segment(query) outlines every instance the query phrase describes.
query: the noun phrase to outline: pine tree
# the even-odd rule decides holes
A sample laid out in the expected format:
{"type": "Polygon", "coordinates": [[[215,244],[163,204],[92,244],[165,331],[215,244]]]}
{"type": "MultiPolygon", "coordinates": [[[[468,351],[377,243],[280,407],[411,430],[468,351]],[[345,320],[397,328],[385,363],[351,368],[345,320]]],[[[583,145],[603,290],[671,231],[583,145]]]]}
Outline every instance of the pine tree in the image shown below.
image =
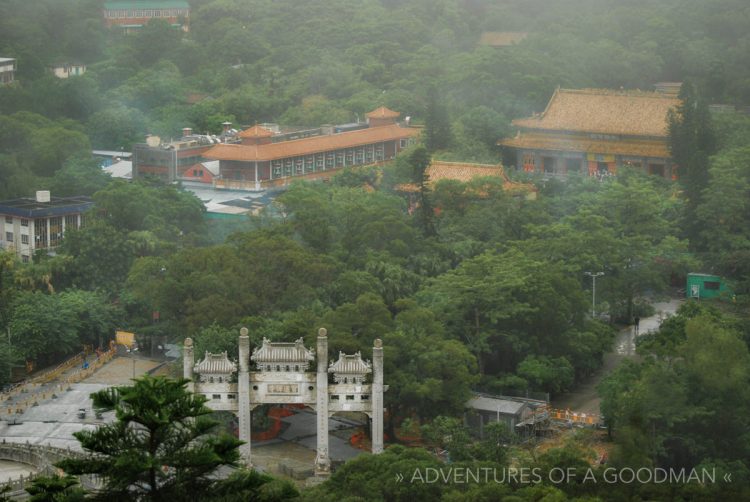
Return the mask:
{"type": "Polygon", "coordinates": [[[425,236],[434,236],[436,232],[434,224],[434,212],[429,195],[430,189],[428,185],[429,178],[427,171],[431,162],[431,157],[424,146],[418,146],[410,154],[408,160],[411,170],[412,182],[417,185],[419,189],[418,196],[418,206],[415,217],[425,236]]]}
{"type": "Polygon", "coordinates": [[[432,86],[428,94],[424,133],[425,137],[425,146],[430,153],[443,149],[448,148],[452,140],[452,134],[450,121],[447,110],[441,100],[437,90],[432,86]]]}
{"type": "Polygon", "coordinates": [[[147,376],[134,380],[133,385],[105,389],[91,395],[95,408],[104,411],[115,411],[116,421],[99,427],[92,431],[84,430],[74,434],[88,454],[85,458],[65,459],[57,465],[69,474],[96,474],[103,479],[104,487],[95,494],[95,499],[113,501],[138,500],[161,501],[202,500],[207,498],[218,481],[216,477],[217,468],[224,465],[235,466],[240,458],[238,448],[241,442],[233,437],[213,433],[217,422],[207,417],[211,410],[205,406],[206,397],[186,391],[187,380],[147,376]]]}
{"type": "Polygon", "coordinates": [[[679,96],[682,102],[675,111],[670,111],[668,118],[669,140],[669,145],[673,161],[677,164],[680,181],[684,188],[684,192],[687,199],[686,229],[689,239],[694,243],[699,232],[696,215],[696,209],[700,205],[702,191],[708,186],[709,178],[709,157],[715,153],[716,147],[716,142],[711,123],[711,119],[706,101],[701,97],[693,84],[685,82],[682,86],[679,96]]]}

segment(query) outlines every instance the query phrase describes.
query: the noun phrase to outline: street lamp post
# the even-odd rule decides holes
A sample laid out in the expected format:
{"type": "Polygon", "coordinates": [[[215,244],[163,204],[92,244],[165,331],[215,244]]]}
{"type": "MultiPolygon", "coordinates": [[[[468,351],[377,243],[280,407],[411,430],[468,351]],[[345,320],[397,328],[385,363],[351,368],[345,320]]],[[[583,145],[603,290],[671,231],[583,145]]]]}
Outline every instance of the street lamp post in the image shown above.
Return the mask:
{"type": "Polygon", "coordinates": [[[604,275],[604,272],[599,272],[593,273],[588,271],[583,273],[592,278],[592,318],[596,317],[595,307],[596,293],[596,278],[604,275]]]}

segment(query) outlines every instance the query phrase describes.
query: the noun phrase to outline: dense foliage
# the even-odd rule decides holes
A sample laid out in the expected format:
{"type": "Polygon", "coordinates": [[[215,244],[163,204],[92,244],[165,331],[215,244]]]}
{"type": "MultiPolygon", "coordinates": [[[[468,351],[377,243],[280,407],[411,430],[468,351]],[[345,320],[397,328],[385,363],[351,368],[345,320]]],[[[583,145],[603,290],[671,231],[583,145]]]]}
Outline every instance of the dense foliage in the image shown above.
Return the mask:
{"type": "MultiPolygon", "coordinates": [[[[35,189],[51,188],[54,195],[93,194],[96,206],[83,230],[68,233],[56,256],[36,255],[32,264],[20,264],[11,253],[0,253],[0,329],[0,381],[25,361],[50,364],[88,344],[104,345],[116,327],[134,330],[147,342],[192,336],[199,351],[228,351],[235,357],[237,328],[247,325],[255,344],[265,337],[287,342],[304,336],[310,346],[318,326],[329,329],[332,350],[369,354],[375,337],[384,339],[387,381],[388,435],[398,441],[397,426],[407,421],[430,422],[423,435],[454,462],[504,467],[511,459],[519,465],[582,467],[587,455],[570,446],[531,460],[505,448],[507,431],[491,431],[491,440],[468,447],[457,440],[468,434],[456,420],[472,390],[511,394],[566,392],[599,369],[614,337],[611,324],[589,316],[591,283],[585,272],[604,271],[597,283],[598,311],[610,313],[609,321],[627,323],[648,311],[647,303],[672,286],[683,286],[685,273],[698,270],[724,274],[736,295],[728,313],[689,304],[640,345],[641,362],[625,364],[601,385],[602,407],[617,447],[615,466],[685,467],[714,466],[735,475],[735,487],[616,487],[623,498],[743,498],[748,472],[747,416],[750,330],[746,313],[750,276],[750,119],[742,112],[709,112],[709,104],[750,105],[750,4],[741,0],[560,0],[362,0],[193,0],[189,34],[156,20],[131,36],[103,28],[99,0],[6,0],[0,18],[0,56],[18,58],[18,83],[0,88],[0,199],[31,195],[35,189]],[[109,180],[90,157],[91,147],[126,151],[149,132],[172,138],[184,127],[216,133],[225,119],[241,126],[265,121],[304,126],[354,121],[383,104],[424,125],[424,146],[405,152],[385,168],[344,171],[329,184],[295,184],[228,237],[205,219],[201,201],[177,187],[109,180]],[[571,176],[565,181],[529,177],[539,191],[536,201],[510,195],[496,179],[430,184],[425,174],[430,158],[500,163],[497,139],[514,133],[509,120],[542,110],[556,87],[651,88],[656,81],[683,81],[683,107],[670,118],[670,147],[682,174],[677,184],[623,169],[616,178],[602,181],[571,176]],[[500,49],[479,45],[479,35],[486,30],[529,32],[520,44],[500,49]],[[45,68],[57,61],[84,61],[89,67],[85,75],[60,81],[45,68]],[[414,183],[419,190],[413,197],[397,191],[398,183],[414,183]]],[[[606,494],[601,487],[402,485],[394,483],[395,468],[442,465],[431,453],[396,447],[377,457],[365,456],[346,465],[329,482],[305,494],[314,500],[366,497],[388,500],[493,500],[508,496],[522,501],[606,494]]],[[[260,475],[240,474],[216,493],[227,501],[255,496],[255,488],[292,496],[260,475]]],[[[65,479],[40,482],[39,495],[69,488],[65,479]]]]}

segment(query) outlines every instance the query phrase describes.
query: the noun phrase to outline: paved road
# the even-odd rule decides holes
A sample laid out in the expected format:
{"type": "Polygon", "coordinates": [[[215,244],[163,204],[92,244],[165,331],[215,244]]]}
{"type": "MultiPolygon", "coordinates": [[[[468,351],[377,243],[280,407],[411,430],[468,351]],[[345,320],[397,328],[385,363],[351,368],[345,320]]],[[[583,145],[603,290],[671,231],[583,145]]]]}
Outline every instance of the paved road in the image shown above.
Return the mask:
{"type": "MultiPolygon", "coordinates": [[[[552,407],[560,409],[566,409],[589,414],[600,414],[600,400],[596,388],[603,378],[610,373],[621,364],[623,360],[637,357],[635,350],[635,343],[637,336],[633,325],[620,330],[614,342],[613,351],[604,355],[602,368],[586,381],[581,383],[575,390],[561,395],[552,400],[552,407]]],[[[656,312],[654,315],[640,320],[639,334],[642,335],[658,328],[664,318],[675,313],[678,307],[684,302],[684,298],[674,298],[668,301],[653,303],[656,312]]]]}

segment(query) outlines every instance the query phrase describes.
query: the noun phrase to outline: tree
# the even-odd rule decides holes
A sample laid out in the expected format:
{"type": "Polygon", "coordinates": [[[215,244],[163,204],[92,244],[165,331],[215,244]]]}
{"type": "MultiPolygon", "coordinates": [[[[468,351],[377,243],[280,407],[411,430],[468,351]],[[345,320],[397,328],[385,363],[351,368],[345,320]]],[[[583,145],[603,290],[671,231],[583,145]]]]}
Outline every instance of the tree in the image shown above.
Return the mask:
{"type": "Polygon", "coordinates": [[[98,161],[90,157],[82,158],[70,158],[64,163],[62,168],[58,170],[54,173],[50,187],[51,192],[57,196],[64,197],[85,195],[88,196],[92,195],[99,190],[104,188],[110,181],[110,175],[103,171],[98,161]]]}
{"type": "Polygon", "coordinates": [[[425,236],[430,237],[436,234],[434,222],[434,210],[430,198],[429,178],[427,171],[431,162],[431,158],[424,146],[418,146],[408,155],[408,162],[411,172],[411,177],[412,183],[416,184],[419,189],[418,196],[418,207],[416,211],[415,218],[416,222],[421,228],[425,236]]]}
{"type": "Polygon", "coordinates": [[[706,100],[700,96],[695,85],[689,82],[683,82],[679,96],[682,101],[675,111],[670,110],[668,117],[669,131],[669,146],[673,160],[679,167],[680,182],[684,187],[688,203],[686,219],[688,235],[692,238],[697,237],[698,231],[696,224],[696,211],[702,200],[702,191],[707,187],[709,180],[708,166],[710,156],[715,153],[716,143],[706,100]]]}
{"type": "Polygon", "coordinates": [[[85,500],[85,492],[79,485],[79,480],[75,477],[70,475],[49,477],[43,476],[34,478],[32,485],[25,490],[32,496],[28,499],[32,502],[76,502],[85,500]]]}
{"type": "Polygon", "coordinates": [[[425,118],[425,145],[429,153],[448,148],[452,140],[450,120],[444,103],[438,93],[437,89],[433,87],[428,93],[426,117],[425,118]]]}
{"type": "Polygon", "coordinates": [[[572,366],[565,357],[555,358],[555,359],[543,356],[539,357],[531,355],[525,358],[518,366],[517,372],[519,376],[531,383],[535,390],[541,390],[555,394],[568,390],[574,380],[574,370],[572,366]]]}
{"type": "Polygon", "coordinates": [[[86,457],[66,459],[58,463],[59,467],[72,474],[95,474],[103,478],[103,487],[96,493],[96,498],[102,500],[146,500],[153,501],[192,500],[210,496],[217,481],[216,470],[223,465],[236,466],[240,458],[238,448],[241,442],[229,436],[212,434],[218,423],[206,417],[212,412],[205,405],[206,397],[188,392],[185,387],[188,380],[146,376],[134,380],[133,385],[108,388],[91,395],[95,409],[115,412],[116,421],[94,429],[73,433],[87,453],[86,457]]]}

